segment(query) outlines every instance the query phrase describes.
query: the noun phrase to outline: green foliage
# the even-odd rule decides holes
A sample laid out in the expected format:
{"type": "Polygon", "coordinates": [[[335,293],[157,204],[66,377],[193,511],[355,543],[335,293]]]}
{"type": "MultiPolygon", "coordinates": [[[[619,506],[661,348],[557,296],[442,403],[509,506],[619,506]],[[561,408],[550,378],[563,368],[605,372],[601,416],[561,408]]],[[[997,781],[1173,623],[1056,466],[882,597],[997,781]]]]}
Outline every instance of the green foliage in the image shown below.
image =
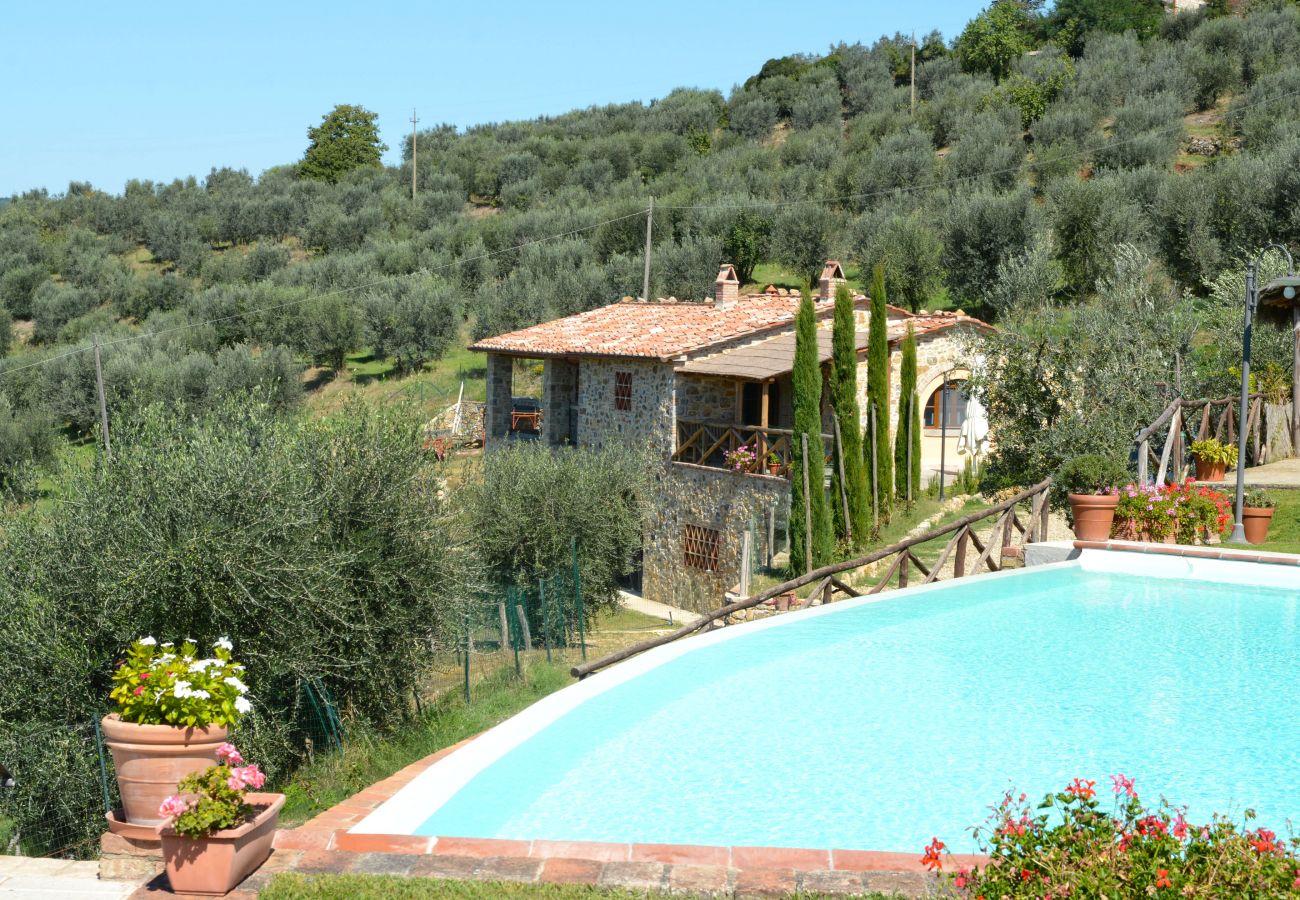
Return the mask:
{"type": "Polygon", "coordinates": [[[363,340],[364,321],[355,304],[344,297],[335,295],[320,298],[309,305],[302,312],[302,346],[317,365],[327,365],[336,371],[343,369],[347,353],[357,348],[363,340]]]}
{"type": "MultiPolygon", "coordinates": [[[[1049,35],[1059,36],[1063,32],[1072,37],[1096,30],[1120,34],[1131,32],[1144,39],[1154,36],[1168,13],[1160,0],[1055,0],[1048,22],[1049,35]]],[[[1058,43],[1064,46],[1070,42],[1068,37],[1064,42],[1058,37],[1058,43]]]]}
{"type": "Polygon", "coordinates": [[[1190,455],[1196,459],[1211,465],[1221,464],[1229,468],[1236,466],[1238,455],[1238,448],[1234,445],[1223,442],[1213,437],[1192,442],[1189,448],[1190,455]]]}
{"type": "Polygon", "coordinates": [[[871,306],[868,330],[866,415],[868,423],[864,432],[863,445],[865,476],[879,510],[880,520],[874,525],[889,521],[894,482],[892,465],[893,453],[889,431],[889,404],[890,359],[888,341],[888,318],[886,298],[886,278],[883,265],[877,264],[874,269],[870,300],[871,306]],[[870,417],[873,410],[876,418],[875,440],[873,446],[870,426],[870,417]]]}
{"type": "Polygon", "coordinates": [[[1068,494],[1093,495],[1111,492],[1131,481],[1127,465],[1121,458],[1111,455],[1095,454],[1083,454],[1065,461],[1052,475],[1051,499],[1058,509],[1068,509],[1068,494]]]}
{"type": "Polygon", "coordinates": [[[366,329],[376,354],[394,359],[399,370],[412,371],[437,358],[445,352],[459,332],[459,305],[454,291],[444,283],[427,275],[409,278],[398,278],[370,292],[365,299],[366,329]]]}
{"type": "Polygon", "coordinates": [[[822,383],[815,309],[810,294],[805,290],[797,313],[795,329],[796,343],[792,374],[794,422],[792,444],[790,538],[790,568],[793,573],[803,573],[830,562],[834,553],[834,529],[824,490],[824,464],[823,419],[821,407],[822,383]],[[803,448],[803,439],[807,437],[807,454],[803,448]],[[804,488],[805,476],[809,485],[807,493],[804,488]]]}
{"type": "Polygon", "coordinates": [[[539,443],[517,443],[492,451],[457,493],[457,508],[474,540],[472,550],[495,589],[505,585],[526,587],[571,569],[573,549],[576,545],[585,607],[588,613],[617,604],[618,579],[632,571],[634,553],[641,547],[651,497],[650,461],[640,450],[614,445],[603,448],[549,448],[539,443]]]}
{"type": "Polygon", "coordinates": [[[255,817],[258,809],[246,802],[247,787],[260,788],[266,779],[257,765],[239,766],[244,761],[232,745],[224,744],[216,750],[221,763],[187,775],[177,784],[178,794],[164,800],[160,810],[170,821],[169,827],[179,835],[194,839],[211,836],[219,831],[236,828],[255,817]]]}
{"type": "Polygon", "coordinates": [[[1015,71],[999,88],[1000,93],[1020,111],[1021,124],[1024,129],[1029,129],[1074,82],[1075,72],[1073,65],[1066,59],[1061,59],[1058,64],[1036,78],[1015,71]]]}
{"type": "Polygon", "coordinates": [[[0,393],[0,495],[18,499],[28,499],[35,489],[37,470],[54,462],[56,436],[47,415],[40,409],[16,409],[5,394],[0,393]]]}
{"type": "Polygon", "coordinates": [[[894,470],[896,474],[895,490],[898,498],[911,503],[921,494],[921,440],[922,436],[921,401],[918,395],[917,346],[914,330],[909,323],[902,345],[902,355],[900,369],[900,392],[897,415],[898,424],[894,444],[894,470]]]}
{"type": "Polygon", "coordinates": [[[1255,508],[1273,509],[1277,508],[1278,504],[1277,498],[1269,492],[1257,487],[1253,487],[1246,490],[1244,496],[1244,506],[1255,508]]]}
{"type": "Polygon", "coordinates": [[[722,243],[723,260],[734,263],[741,285],[749,283],[753,280],[754,268],[767,256],[772,229],[771,217],[750,210],[739,211],[728,227],[722,243]]]}
{"type": "Polygon", "coordinates": [[[381,164],[381,154],[389,148],[379,140],[376,114],[356,105],[340,104],[324,116],[320,125],[308,129],[309,145],[299,166],[301,177],[334,183],[353,170],[365,167],[378,168],[381,164]]]}
{"type": "Polygon", "coordinates": [[[987,73],[999,82],[1005,77],[1015,59],[1032,48],[1031,21],[1026,4],[1020,0],[995,0],[992,4],[969,23],[955,41],[953,48],[965,71],[987,73]]]}
{"type": "Polygon", "coordinates": [[[877,260],[885,267],[886,288],[890,296],[897,298],[914,312],[929,305],[931,300],[943,287],[944,271],[942,264],[943,244],[939,236],[921,213],[913,212],[908,214],[896,213],[878,221],[870,214],[864,217],[866,226],[859,238],[857,254],[859,258],[877,260]]]}
{"type": "MultiPolygon", "coordinates": [[[[349,408],[338,419],[285,421],[264,405],[235,396],[219,411],[201,416],[151,409],[136,419],[115,422],[112,464],[69,469],[60,486],[60,503],[10,516],[0,532],[0,608],[7,610],[0,647],[0,735],[52,729],[77,734],[103,711],[116,661],[126,643],[141,634],[228,635],[239,645],[254,708],[239,726],[238,738],[275,774],[286,771],[303,751],[303,682],[315,678],[357,722],[384,728],[402,720],[415,685],[439,642],[459,635],[464,582],[434,478],[420,449],[420,422],[393,410],[349,408]]],[[[83,828],[87,809],[100,805],[94,739],[69,746],[30,741],[18,755],[30,769],[27,814],[72,830],[83,828]]]]}
{"type": "Polygon", "coordinates": [[[836,290],[832,340],[832,358],[830,392],[835,416],[840,424],[841,454],[844,473],[843,491],[847,495],[849,521],[845,522],[841,491],[839,466],[833,470],[831,502],[835,532],[841,538],[846,537],[850,525],[855,546],[863,546],[870,537],[871,525],[870,495],[863,464],[857,382],[856,318],[853,297],[847,285],[841,283],[836,290]]]}
{"type": "Polygon", "coordinates": [[[774,224],[772,242],[772,249],[777,260],[802,278],[810,285],[815,283],[830,253],[830,224],[828,216],[822,210],[799,207],[791,207],[779,214],[774,224]]]}

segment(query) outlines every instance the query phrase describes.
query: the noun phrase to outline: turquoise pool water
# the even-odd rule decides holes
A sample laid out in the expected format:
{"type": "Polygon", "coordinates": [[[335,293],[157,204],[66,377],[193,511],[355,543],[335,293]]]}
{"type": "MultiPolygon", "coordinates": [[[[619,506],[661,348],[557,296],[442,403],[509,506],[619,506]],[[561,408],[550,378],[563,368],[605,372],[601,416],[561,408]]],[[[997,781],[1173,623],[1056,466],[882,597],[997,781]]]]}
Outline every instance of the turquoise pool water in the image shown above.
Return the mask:
{"type": "Polygon", "coordinates": [[[1109,773],[1133,776],[1142,795],[1187,804],[1191,820],[1251,808],[1280,833],[1287,818],[1300,819],[1300,630],[1296,591],[1095,573],[1069,568],[953,583],[938,590],[841,609],[694,649],[582,703],[481,771],[416,830],[421,835],[916,850],[937,834],[954,850],[974,849],[968,830],[1009,785],[1037,797],[1077,776],[1096,780],[1109,798],[1109,773]]]}

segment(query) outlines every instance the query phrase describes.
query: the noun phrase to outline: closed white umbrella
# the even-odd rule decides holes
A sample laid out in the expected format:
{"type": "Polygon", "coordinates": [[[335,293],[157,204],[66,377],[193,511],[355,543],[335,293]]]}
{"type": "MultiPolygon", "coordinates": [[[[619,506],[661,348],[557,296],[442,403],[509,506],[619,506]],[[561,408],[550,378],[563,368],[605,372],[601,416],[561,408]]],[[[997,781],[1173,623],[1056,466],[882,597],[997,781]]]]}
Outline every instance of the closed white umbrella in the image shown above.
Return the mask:
{"type": "Polygon", "coordinates": [[[959,432],[957,450],[959,454],[970,454],[977,457],[984,453],[987,448],[989,429],[986,410],[975,396],[970,396],[966,401],[965,417],[959,432]]]}

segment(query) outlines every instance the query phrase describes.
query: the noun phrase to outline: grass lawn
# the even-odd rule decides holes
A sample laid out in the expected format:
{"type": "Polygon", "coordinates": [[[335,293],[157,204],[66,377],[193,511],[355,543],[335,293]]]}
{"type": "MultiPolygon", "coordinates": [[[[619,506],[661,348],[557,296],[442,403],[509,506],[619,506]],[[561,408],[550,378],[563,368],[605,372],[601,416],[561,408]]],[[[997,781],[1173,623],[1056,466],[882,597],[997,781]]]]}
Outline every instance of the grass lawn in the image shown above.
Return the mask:
{"type": "Polygon", "coordinates": [[[1269,540],[1264,544],[1258,545],[1257,549],[1296,554],[1300,554],[1300,489],[1295,490],[1272,490],[1268,492],[1276,499],[1278,505],[1273,516],[1269,531],[1269,540]]]}
{"type": "MultiPolygon", "coordinates": [[[[535,885],[499,882],[474,882],[389,876],[337,875],[306,876],[295,873],[283,873],[276,876],[260,896],[264,900],[517,900],[646,900],[664,895],[658,893],[575,885],[535,885]]],[[[799,893],[791,896],[800,900],[814,900],[822,895],[799,893]]],[[[875,893],[860,896],[874,900],[888,900],[888,895],[875,893]]],[[[674,894],[679,897],[699,897],[703,895],[674,894]]]]}
{"type": "Polygon", "coordinates": [[[294,827],[413,762],[492,727],[546,695],[573,682],[564,664],[550,665],[530,659],[522,682],[515,679],[513,667],[492,673],[474,687],[472,704],[466,704],[459,690],[449,690],[426,708],[417,720],[394,734],[374,735],[352,732],[341,751],[319,755],[314,761],[296,770],[279,788],[287,797],[281,817],[283,827],[294,827]]]}

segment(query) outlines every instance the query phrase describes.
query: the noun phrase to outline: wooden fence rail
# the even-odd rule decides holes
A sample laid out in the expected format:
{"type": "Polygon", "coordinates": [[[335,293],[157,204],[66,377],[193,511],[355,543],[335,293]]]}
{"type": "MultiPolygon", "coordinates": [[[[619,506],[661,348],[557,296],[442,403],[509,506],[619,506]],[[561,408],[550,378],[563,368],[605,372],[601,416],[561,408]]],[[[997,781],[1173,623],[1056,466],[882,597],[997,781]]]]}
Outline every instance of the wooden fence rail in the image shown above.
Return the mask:
{"type": "MultiPolygon", "coordinates": [[[[787,476],[792,460],[794,432],[788,429],[683,420],[677,420],[677,447],[672,457],[673,461],[720,468],[725,467],[724,455],[743,446],[753,449],[757,457],[756,471],[767,471],[768,454],[775,454],[780,463],[779,474],[787,476]]],[[[837,443],[833,434],[822,434],[827,464],[832,461],[833,450],[837,443]]]]}
{"type": "Polygon", "coordinates": [[[690,635],[734,613],[760,605],[780,595],[810,585],[815,585],[808,597],[808,606],[819,598],[823,604],[831,602],[836,593],[851,597],[878,593],[896,579],[900,589],[910,584],[910,570],[916,568],[926,585],[938,580],[951,557],[954,565],[952,578],[1001,569],[1002,552],[1011,547],[1018,532],[1025,544],[1045,540],[1050,508],[1047,496],[1052,482],[1050,478],[991,507],[964,516],[940,528],[936,528],[857,558],[824,566],[751,596],[723,605],[690,624],[673,631],[630,646],[602,658],[573,667],[571,671],[575,677],[582,678],[632,656],[690,635]],[[859,591],[836,576],[887,559],[894,557],[883,577],[866,591],[859,591]],[[952,535],[935,562],[927,566],[914,552],[914,548],[946,535],[952,535]],[[986,544],[975,532],[973,525],[997,517],[986,544]],[[1021,521],[1016,507],[1025,502],[1031,503],[1027,521],[1021,521]],[[967,560],[972,548],[978,555],[968,571],[967,560]]]}
{"type": "MultiPolygon", "coordinates": [[[[1185,452],[1192,442],[1213,437],[1232,445],[1237,443],[1239,418],[1236,408],[1239,399],[1232,397],[1192,399],[1175,397],[1152,423],[1140,431],[1133,441],[1137,451],[1138,481],[1144,483],[1150,481],[1151,462],[1157,465],[1156,483],[1180,479],[1185,452]],[[1167,422],[1168,427],[1159,457],[1155,455],[1152,443],[1167,422]]],[[[1269,450],[1263,429],[1264,394],[1250,394],[1245,426],[1248,437],[1247,458],[1251,465],[1260,465],[1269,460],[1269,450]]]]}

